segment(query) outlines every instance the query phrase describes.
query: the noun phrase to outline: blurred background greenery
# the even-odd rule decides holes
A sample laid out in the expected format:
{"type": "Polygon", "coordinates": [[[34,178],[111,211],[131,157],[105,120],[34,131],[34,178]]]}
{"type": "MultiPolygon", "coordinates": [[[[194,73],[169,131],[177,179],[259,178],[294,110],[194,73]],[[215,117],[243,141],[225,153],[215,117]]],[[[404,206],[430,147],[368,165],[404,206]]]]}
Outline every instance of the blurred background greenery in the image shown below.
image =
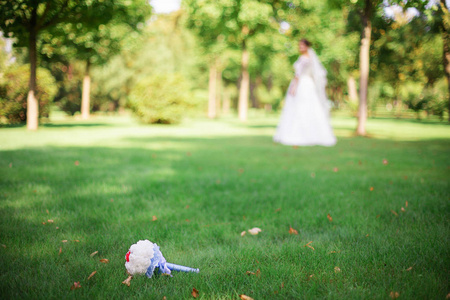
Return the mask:
{"type": "Polygon", "coordinates": [[[328,71],[328,95],[334,105],[333,109],[354,116],[358,115],[360,64],[359,54],[364,15],[369,17],[371,27],[370,44],[370,73],[367,100],[369,117],[394,116],[400,118],[448,118],[449,99],[448,64],[450,58],[448,31],[449,27],[448,2],[444,1],[304,0],[216,0],[182,0],[179,8],[163,13],[154,10],[147,0],[83,1],[56,0],[52,1],[1,0],[0,27],[2,31],[0,63],[0,125],[27,122],[27,94],[29,90],[30,64],[33,70],[32,40],[35,36],[37,79],[35,94],[38,102],[40,123],[47,121],[52,111],[65,111],[68,115],[89,118],[89,114],[119,114],[129,110],[145,123],[179,123],[184,116],[207,116],[215,118],[236,113],[242,108],[238,102],[246,102],[244,107],[269,113],[279,111],[283,104],[284,95],[293,74],[292,65],[298,57],[297,43],[300,38],[308,38],[328,71]],[[82,101],[87,101],[87,111],[82,112],[82,101]]]}

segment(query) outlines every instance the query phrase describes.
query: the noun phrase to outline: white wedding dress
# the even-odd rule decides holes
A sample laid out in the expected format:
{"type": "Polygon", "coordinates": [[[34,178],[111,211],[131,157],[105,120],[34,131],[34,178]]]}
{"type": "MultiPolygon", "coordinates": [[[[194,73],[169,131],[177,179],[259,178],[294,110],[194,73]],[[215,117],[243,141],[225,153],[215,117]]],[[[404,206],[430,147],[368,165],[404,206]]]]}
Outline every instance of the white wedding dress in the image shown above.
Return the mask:
{"type": "Polygon", "coordinates": [[[336,141],[330,122],[330,105],[325,93],[326,77],[326,72],[313,49],[308,49],[308,56],[303,55],[295,62],[294,67],[296,75],[298,79],[298,85],[294,95],[290,95],[290,90],[295,81],[292,80],[285,98],[285,102],[277,129],[274,137],[274,141],[285,145],[306,146],[318,145],[327,146],[335,145],[336,141]]]}

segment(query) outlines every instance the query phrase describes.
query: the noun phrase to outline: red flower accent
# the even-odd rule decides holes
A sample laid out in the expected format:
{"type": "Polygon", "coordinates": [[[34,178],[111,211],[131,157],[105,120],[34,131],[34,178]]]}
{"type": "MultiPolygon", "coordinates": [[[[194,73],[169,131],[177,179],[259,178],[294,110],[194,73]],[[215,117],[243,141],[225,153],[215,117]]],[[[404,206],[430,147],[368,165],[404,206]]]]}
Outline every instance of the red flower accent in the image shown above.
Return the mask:
{"type": "Polygon", "coordinates": [[[128,251],[125,257],[126,261],[129,262],[130,251],[128,251]]]}

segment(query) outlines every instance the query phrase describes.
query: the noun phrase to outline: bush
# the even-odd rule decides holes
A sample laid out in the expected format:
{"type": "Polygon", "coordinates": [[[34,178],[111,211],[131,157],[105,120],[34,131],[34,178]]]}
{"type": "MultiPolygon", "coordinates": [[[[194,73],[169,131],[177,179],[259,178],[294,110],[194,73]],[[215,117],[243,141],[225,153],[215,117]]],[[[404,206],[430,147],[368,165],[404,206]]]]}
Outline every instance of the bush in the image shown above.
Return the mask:
{"type": "Polygon", "coordinates": [[[190,108],[194,108],[195,104],[190,96],[191,93],[187,82],[185,78],[178,74],[167,74],[163,75],[155,75],[147,77],[137,83],[132,89],[129,98],[129,106],[134,113],[142,122],[150,124],[152,123],[171,124],[180,122],[182,118],[190,108]]]}
{"type": "MultiPolygon", "coordinates": [[[[21,65],[23,66],[14,67],[7,69],[2,75],[0,79],[0,115],[10,124],[26,122],[27,104],[27,97],[29,89],[29,79],[30,69],[29,65],[21,65]]],[[[37,68],[37,82],[36,95],[39,105],[39,117],[48,117],[49,115],[50,107],[57,90],[54,79],[49,71],[42,68],[37,68]]]]}

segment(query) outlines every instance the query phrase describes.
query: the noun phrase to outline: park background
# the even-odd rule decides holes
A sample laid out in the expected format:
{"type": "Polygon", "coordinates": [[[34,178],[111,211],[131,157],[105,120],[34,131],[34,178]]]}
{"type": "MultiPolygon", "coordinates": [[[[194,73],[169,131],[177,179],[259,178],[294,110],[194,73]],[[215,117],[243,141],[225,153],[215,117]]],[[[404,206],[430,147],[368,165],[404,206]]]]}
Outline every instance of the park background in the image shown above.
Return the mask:
{"type": "Polygon", "coordinates": [[[165,10],[160,1],[85,1],[56,0],[52,1],[0,0],[0,27],[3,33],[0,61],[0,203],[1,294],[6,298],[58,298],[245,299],[244,294],[255,299],[340,298],[423,298],[444,299],[449,294],[449,148],[449,14],[447,1],[402,1],[340,0],[318,1],[258,0],[182,1],[165,10]],[[298,57],[298,39],[309,38],[328,72],[328,95],[333,104],[331,121],[339,143],[334,147],[285,147],[271,142],[292,74],[292,64],[298,57]],[[129,287],[121,283],[126,277],[124,254],[139,238],[157,242],[169,262],[201,268],[201,273],[133,279],[129,287]],[[255,226],[263,230],[255,236],[247,231],[255,226]]]}

